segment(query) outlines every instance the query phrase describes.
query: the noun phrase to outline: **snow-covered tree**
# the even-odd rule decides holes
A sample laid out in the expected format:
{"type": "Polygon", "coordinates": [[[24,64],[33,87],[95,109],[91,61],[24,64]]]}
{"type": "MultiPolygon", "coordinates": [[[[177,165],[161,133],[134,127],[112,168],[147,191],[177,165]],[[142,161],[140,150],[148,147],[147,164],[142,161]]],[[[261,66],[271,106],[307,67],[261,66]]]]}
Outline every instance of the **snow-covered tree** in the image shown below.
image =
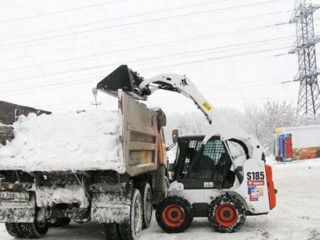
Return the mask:
{"type": "Polygon", "coordinates": [[[295,108],[292,104],[285,102],[275,102],[267,101],[262,107],[250,106],[246,107],[245,112],[245,127],[246,131],[254,135],[265,147],[267,149],[270,147],[273,141],[274,131],[277,128],[282,127],[295,126],[299,125],[299,121],[296,112],[295,108]]]}
{"type": "MultiPolygon", "coordinates": [[[[222,124],[221,122],[217,123],[217,121],[226,121],[233,127],[237,127],[256,137],[263,145],[267,152],[272,144],[274,132],[275,128],[302,125],[301,121],[296,114],[296,110],[293,104],[286,102],[273,102],[269,101],[260,107],[252,105],[246,107],[243,113],[232,108],[227,108],[217,109],[215,112],[221,117],[218,119],[213,118],[213,124],[222,124]]],[[[166,129],[166,139],[168,143],[171,143],[171,133],[172,129],[178,129],[181,135],[204,134],[206,133],[209,126],[204,116],[199,112],[188,112],[186,113],[178,113],[168,116],[168,121],[166,129]]]]}

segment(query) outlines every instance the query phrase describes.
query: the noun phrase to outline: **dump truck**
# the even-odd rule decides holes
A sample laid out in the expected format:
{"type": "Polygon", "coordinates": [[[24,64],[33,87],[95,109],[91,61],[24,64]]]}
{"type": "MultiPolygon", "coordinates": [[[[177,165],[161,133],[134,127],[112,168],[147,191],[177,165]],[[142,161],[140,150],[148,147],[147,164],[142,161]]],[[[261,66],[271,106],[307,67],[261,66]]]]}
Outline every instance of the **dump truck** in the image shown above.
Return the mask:
{"type": "Polygon", "coordinates": [[[1,135],[3,140],[0,146],[0,222],[5,223],[8,234],[18,238],[37,238],[45,235],[50,227],[65,226],[69,224],[71,219],[77,222],[88,222],[101,223],[106,239],[138,239],[143,228],[149,227],[151,220],[153,206],[166,196],[167,186],[166,154],[163,129],[166,123],[165,114],[159,109],[150,109],[144,104],[137,101],[121,90],[118,90],[118,111],[102,115],[98,112],[91,120],[95,121],[98,117],[103,121],[118,121],[118,127],[113,129],[104,128],[103,124],[96,126],[98,123],[82,120],[86,115],[86,111],[75,112],[75,121],[83,121],[80,129],[73,129],[72,122],[62,135],[66,137],[71,134],[75,135],[84,131],[88,123],[97,128],[101,133],[101,139],[111,139],[111,141],[93,143],[97,140],[91,137],[91,130],[84,136],[79,135],[79,145],[71,148],[72,142],[64,143],[62,138],[61,142],[53,144],[49,140],[60,133],[62,126],[67,124],[68,116],[63,115],[64,119],[53,128],[49,130],[45,128],[38,130],[37,121],[46,121],[49,125],[55,114],[47,115],[20,117],[11,126],[6,126],[6,132],[1,135]],[[55,150],[60,147],[63,152],[67,151],[65,156],[58,155],[53,157],[55,150]],[[95,159],[98,151],[106,153],[107,157],[95,159]],[[39,131],[31,138],[25,137],[28,131],[39,131]],[[90,154],[86,154],[88,144],[95,149],[90,154]],[[38,145],[25,147],[35,142],[38,137],[38,145]],[[86,149],[77,155],[73,155],[82,148],[86,149]],[[116,116],[110,120],[107,115],[116,116]]]}

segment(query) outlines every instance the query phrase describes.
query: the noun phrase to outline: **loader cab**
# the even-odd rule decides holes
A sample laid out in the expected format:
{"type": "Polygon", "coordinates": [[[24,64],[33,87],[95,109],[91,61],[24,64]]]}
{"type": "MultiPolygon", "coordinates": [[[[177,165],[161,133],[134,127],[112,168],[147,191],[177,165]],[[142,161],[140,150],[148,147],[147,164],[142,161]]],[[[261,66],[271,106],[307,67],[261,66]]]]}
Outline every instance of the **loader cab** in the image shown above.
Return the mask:
{"type": "Polygon", "coordinates": [[[172,177],[172,181],[177,181],[183,183],[185,189],[228,189],[233,186],[235,179],[235,173],[231,170],[232,162],[230,154],[230,146],[227,150],[226,144],[233,145],[233,150],[236,145],[240,153],[238,154],[246,154],[245,149],[238,143],[231,140],[227,142],[221,140],[219,136],[214,136],[209,139],[206,144],[203,144],[204,136],[184,136],[182,137],[177,137],[177,149],[175,162],[171,165],[172,177]]]}

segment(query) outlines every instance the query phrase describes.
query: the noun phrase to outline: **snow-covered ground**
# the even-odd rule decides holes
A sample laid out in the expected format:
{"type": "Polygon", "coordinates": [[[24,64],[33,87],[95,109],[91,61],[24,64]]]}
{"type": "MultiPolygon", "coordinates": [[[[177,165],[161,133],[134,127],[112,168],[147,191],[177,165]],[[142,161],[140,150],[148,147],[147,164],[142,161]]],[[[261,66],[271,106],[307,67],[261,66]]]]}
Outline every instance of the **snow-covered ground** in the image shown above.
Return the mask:
{"type": "MultiPolygon", "coordinates": [[[[195,219],[191,227],[185,233],[179,234],[167,234],[162,231],[154,220],[149,229],[143,231],[142,240],[156,239],[169,240],[195,240],[217,239],[221,240],[248,239],[257,240],[261,239],[296,240],[320,240],[320,159],[315,159],[283,164],[274,164],[274,181],[278,190],[277,199],[277,206],[270,214],[265,216],[247,217],[245,224],[238,232],[230,234],[225,234],[214,232],[210,227],[206,219],[195,219]]],[[[87,224],[83,225],[77,224],[73,224],[65,229],[50,229],[47,236],[43,239],[52,240],[79,240],[104,239],[99,225],[95,224],[87,224]]],[[[5,240],[12,239],[6,232],[4,226],[0,224],[0,239],[5,240]]]]}

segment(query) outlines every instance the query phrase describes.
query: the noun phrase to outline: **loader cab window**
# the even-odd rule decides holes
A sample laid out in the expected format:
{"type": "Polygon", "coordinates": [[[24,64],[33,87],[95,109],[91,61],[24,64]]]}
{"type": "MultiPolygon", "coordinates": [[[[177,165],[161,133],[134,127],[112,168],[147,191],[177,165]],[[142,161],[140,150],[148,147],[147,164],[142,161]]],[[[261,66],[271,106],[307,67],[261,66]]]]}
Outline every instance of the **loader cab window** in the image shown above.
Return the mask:
{"type": "Polygon", "coordinates": [[[190,142],[189,140],[188,146],[186,150],[186,154],[184,164],[183,170],[182,172],[184,177],[186,175],[191,167],[192,162],[195,157],[198,153],[200,149],[202,142],[203,141],[192,140],[190,142]]]}
{"type": "Polygon", "coordinates": [[[176,159],[175,166],[174,180],[177,180],[183,183],[186,189],[193,189],[210,188],[222,188],[226,186],[229,188],[233,185],[234,178],[229,178],[229,183],[226,185],[224,180],[226,179],[228,174],[229,174],[232,162],[225,145],[223,141],[221,141],[219,137],[212,137],[204,146],[202,143],[204,137],[190,138],[184,137],[178,141],[179,154],[176,159]]]}
{"type": "Polygon", "coordinates": [[[201,147],[202,143],[203,137],[183,137],[178,140],[178,145],[176,153],[176,159],[174,163],[174,170],[175,168],[174,174],[175,178],[184,178],[190,170],[192,163],[193,160],[198,153],[201,147]]]}
{"type": "Polygon", "coordinates": [[[245,150],[243,148],[239,143],[232,141],[227,141],[227,142],[229,149],[231,155],[233,159],[234,159],[241,156],[245,156],[246,154],[245,150]]]}
{"type": "Polygon", "coordinates": [[[222,141],[218,139],[210,139],[203,147],[203,151],[199,153],[198,157],[195,161],[191,169],[190,168],[189,176],[190,178],[205,179],[213,179],[216,171],[216,169],[220,162],[226,153],[226,150],[224,146],[222,141]]]}
{"type": "Polygon", "coordinates": [[[223,144],[221,140],[212,140],[208,141],[204,148],[203,154],[203,158],[205,156],[210,158],[213,162],[216,166],[222,154],[226,152],[225,151],[223,144]]]}

